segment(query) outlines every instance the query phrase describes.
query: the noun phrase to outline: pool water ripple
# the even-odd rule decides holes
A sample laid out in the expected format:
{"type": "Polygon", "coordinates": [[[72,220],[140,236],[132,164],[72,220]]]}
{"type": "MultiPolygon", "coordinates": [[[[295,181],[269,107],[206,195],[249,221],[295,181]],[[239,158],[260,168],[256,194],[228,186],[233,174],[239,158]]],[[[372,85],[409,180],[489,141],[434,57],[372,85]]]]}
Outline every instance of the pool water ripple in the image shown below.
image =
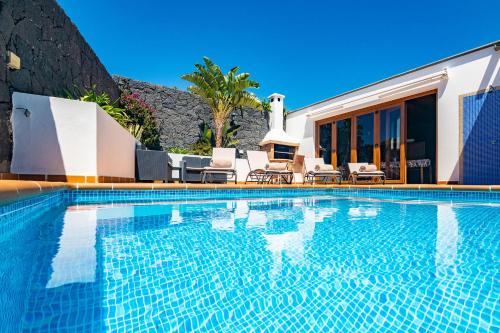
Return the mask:
{"type": "Polygon", "coordinates": [[[236,199],[142,203],[69,205],[52,210],[0,238],[0,279],[2,310],[9,308],[2,325],[8,331],[168,332],[308,332],[498,332],[500,328],[500,291],[499,276],[500,207],[486,203],[474,202],[384,200],[327,196],[236,199]]]}

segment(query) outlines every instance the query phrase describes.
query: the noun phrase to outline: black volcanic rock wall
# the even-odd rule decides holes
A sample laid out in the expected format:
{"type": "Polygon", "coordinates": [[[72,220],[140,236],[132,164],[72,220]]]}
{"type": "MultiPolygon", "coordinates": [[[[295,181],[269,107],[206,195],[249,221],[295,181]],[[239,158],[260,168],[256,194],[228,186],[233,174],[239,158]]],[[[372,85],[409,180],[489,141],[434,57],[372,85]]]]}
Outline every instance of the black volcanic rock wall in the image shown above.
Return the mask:
{"type": "Polygon", "coordinates": [[[11,96],[14,91],[45,95],[62,96],[65,89],[71,89],[75,86],[82,90],[89,88],[95,84],[98,90],[107,92],[112,98],[116,98],[120,95],[117,86],[96,55],[64,12],[54,0],[0,0],[0,172],[9,172],[12,146],[10,124],[11,102],[11,96]],[[21,59],[21,70],[14,71],[7,69],[5,55],[8,50],[17,54],[21,59]]]}
{"type": "MultiPolygon", "coordinates": [[[[160,129],[160,137],[161,143],[164,148],[175,147],[181,147],[185,148],[197,141],[203,122],[211,122],[211,114],[208,106],[202,99],[195,95],[188,92],[147,83],[117,76],[113,76],[121,90],[139,93],[145,101],[155,108],[156,112],[156,120],[160,129]]],[[[236,138],[239,142],[237,147],[242,150],[259,149],[258,143],[263,139],[268,130],[268,115],[252,109],[246,109],[242,111],[236,111],[231,115],[233,122],[241,126],[238,130],[236,138]]]]}

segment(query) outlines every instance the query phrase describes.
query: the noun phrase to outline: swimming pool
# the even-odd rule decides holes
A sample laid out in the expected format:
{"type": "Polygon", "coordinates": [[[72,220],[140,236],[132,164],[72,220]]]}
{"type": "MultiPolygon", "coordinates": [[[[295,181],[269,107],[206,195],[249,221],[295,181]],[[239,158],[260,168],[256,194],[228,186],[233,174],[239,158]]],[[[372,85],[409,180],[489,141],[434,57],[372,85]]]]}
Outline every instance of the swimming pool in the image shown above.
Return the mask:
{"type": "Polygon", "coordinates": [[[334,190],[312,190],[250,191],[183,191],[180,196],[178,191],[62,191],[0,208],[0,331],[84,331],[101,332],[192,331],[235,332],[259,331],[318,332],[496,332],[500,331],[499,284],[500,199],[483,193],[449,193],[444,191],[358,192],[334,190]]]}

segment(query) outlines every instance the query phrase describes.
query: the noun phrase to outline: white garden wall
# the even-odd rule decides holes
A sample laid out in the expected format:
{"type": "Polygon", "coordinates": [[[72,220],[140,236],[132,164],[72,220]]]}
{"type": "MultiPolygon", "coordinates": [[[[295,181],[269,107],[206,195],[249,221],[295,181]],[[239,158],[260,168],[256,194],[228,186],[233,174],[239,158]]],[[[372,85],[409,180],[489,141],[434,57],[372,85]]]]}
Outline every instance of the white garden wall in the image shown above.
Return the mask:
{"type": "Polygon", "coordinates": [[[97,175],[102,176],[107,176],[129,178],[134,178],[135,170],[135,153],[136,139],[125,129],[115,121],[112,117],[97,106],[97,123],[96,121],[97,128],[96,132],[97,142],[97,175]]]}
{"type": "Polygon", "coordinates": [[[494,44],[490,46],[422,68],[385,81],[308,106],[289,113],[286,120],[286,130],[288,134],[301,140],[299,154],[307,156],[314,156],[315,152],[314,145],[314,127],[315,121],[337,115],[348,113],[353,111],[428,91],[437,89],[437,123],[437,143],[438,147],[437,154],[438,182],[459,181],[459,109],[460,95],[467,94],[500,85],[500,52],[496,50],[494,44]],[[448,79],[415,86],[411,89],[398,89],[408,84],[439,73],[447,70],[448,79]],[[311,112],[318,114],[315,118],[305,116],[311,112]],[[391,96],[382,97],[386,91],[392,91],[391,96]]]}
{"type": "Polygon", "coordinates": [[[100,176],[134,178],[135,166],[135,138],[124,129],[104,111],[94,103],[84,102],[52,97],[20,93],[13,93],[13,110],[11,119],[13,131],[13,154],[11,168],[12,173],[23,174],[87,176],[100,176]]]}

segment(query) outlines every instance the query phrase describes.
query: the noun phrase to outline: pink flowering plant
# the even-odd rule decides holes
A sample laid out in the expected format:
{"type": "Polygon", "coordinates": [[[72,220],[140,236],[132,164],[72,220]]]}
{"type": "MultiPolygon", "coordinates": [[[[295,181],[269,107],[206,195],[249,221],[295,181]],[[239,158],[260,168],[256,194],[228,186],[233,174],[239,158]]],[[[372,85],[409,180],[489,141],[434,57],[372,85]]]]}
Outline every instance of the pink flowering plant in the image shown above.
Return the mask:
{"type": "Polygon", "coordinates": [[[159,149],[159,135],[157,125],[154,118],[155,111],[148,103],[144,101],[138,93],[124,93],[120,98],[120,103],[129,119],[127,128],[131,133],[133,135],[147,147],[151,149],[159,149]]]}

